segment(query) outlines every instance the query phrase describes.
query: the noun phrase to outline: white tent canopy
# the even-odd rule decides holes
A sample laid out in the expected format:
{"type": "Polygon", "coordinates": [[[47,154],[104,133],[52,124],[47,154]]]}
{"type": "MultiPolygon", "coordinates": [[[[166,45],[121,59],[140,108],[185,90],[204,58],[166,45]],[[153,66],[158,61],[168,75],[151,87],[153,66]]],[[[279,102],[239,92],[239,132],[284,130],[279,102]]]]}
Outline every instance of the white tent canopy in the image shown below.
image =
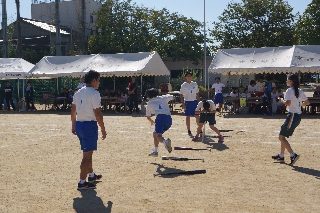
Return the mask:
{"type": "Polygon", "coordinates": [[[154,52],[125,53],[113,54],[99,54],[94,60],[91,65],[90,69],[95,70],[102,74],[102,76],[122,76],[141,75],[139,74],[151,76],[170,75],[170,72],[163,62],[158,53],[154,51],[154,52]]]}
{"type": "Polygon", "coordinates": [[[79,55],[77,56],[46,56],[41,59],[30,71],[28,74],[29,77],[55,77],[68,76],[79,77],[82,73],[88,69],[88,67],[93,60],[96,56],[92,55],[79,55]]]}
{"type": "Polygon", "coordinates": [[[218,51],[209,67],[209,72],[225,75],[233,74],[238,75],[250,74],[273,73],[307,72],[320,72],[320,45],[296,45],[294,46],[273,47],[259,48],[250,48],[228,49],[222,49],[218,51]]]}
{"type": "Polygon", "coordinates": [[[103,76],[118,76],[145,75],[170,75],[170,72],[165,65],[157,52],[141,52],[139,53],[130,53],[108,54],[89,55],[73,56],[47,56],[40,60],[30,72],[28,75],[34,77],[54,77],[67,76],[78,77],[83,75],[90,70],[96,70],[103,76]]]}
{"type": "Polygon", "coordinates": [[[21,58],[0,58],[0,78],[11,79],[22,79],[26,77],[26,75],[34,66],[33,64],[21,58]]]}

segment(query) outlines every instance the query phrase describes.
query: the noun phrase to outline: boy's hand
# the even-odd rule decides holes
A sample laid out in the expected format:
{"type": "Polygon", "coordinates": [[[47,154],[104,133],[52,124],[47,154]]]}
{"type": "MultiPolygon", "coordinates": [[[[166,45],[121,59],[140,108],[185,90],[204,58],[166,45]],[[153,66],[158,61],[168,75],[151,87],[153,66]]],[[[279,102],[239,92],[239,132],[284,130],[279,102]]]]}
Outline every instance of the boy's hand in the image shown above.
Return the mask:
{"type": "Polygon", "coordinates": [[[76,134],[76,130],[74,126],[72,126],[72,132],[75,136],[76,134]]]}
{"type": "Polygon", "coordinates": [[[102,135],[101,139],[102,138],[103,141],[105,139],[107,134],[105,130],[101,130],[102,135]]]}
{"type": "Polygon", "coordinates": [[[155,124],[156,123],[152,120],[150,120],[151,126],[155,124]]]}

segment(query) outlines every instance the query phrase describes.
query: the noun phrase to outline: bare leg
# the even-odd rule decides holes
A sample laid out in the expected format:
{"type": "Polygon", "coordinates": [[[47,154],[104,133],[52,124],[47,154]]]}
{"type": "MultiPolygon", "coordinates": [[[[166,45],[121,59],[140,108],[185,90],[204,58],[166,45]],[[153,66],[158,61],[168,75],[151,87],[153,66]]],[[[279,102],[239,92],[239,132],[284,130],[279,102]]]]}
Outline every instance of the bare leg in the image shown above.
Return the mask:
{"type": "Polygon", "coordinates": [[[210,128],[218,134],[219,137],[221,133],[220,132],[214,125],[210,125],[210,128]]]}
{"type": "Polygon", "coordinates": [[[285,136],[279,135],[279,139],[281,143],[281,153],[284,153],[285,149],[287,149],[287,151],[291,154],[293,151],[289,143],[286,139],[285,136]]]}
{"type": "Polygon", "coordinates": [[[219,105],[220,113],[223,114],[223,110],[222,103],[219,103],[219,105]]]}
{"type": "Polygon", "coordinates": [[[154,133],[156,134],[156,139],[158,144],[160,143],[158,142],[163,142],[165,140],[162,135],[161,133],[154,133]]]}
{"type": "Polygon", "coordinates": [[[199,127],[199,116],[197,115],[195,115],[196,122],[199,127]]]}
{"type": "Polygon", "coordinates": [[[186,125],[188,130],[190,130],[190,116],[186,116],[186,125]]]}
{"type": "Polygon", "coordinates": [[[158,134],[155,132],[153,132],[154,144],[155,147],[158,147],[159,142],[158,139],[158,134]]]}
{"type": "Polygon", "coordinates": [[[81,180],[85,180],[88,173],[89,173],[93,172],[92,163],[92,158],[93,150],[88,152],[83,152],[83,157],[80,168],[81,172],[80,170],[80,178],[81,180]]]}
{"type": "Polygon", "coordinates": [[[196,137],[197,136],[198,136],[202,130],[202,128],[204,124],[205,123],[199,123],[197,129],[196,137]]]}

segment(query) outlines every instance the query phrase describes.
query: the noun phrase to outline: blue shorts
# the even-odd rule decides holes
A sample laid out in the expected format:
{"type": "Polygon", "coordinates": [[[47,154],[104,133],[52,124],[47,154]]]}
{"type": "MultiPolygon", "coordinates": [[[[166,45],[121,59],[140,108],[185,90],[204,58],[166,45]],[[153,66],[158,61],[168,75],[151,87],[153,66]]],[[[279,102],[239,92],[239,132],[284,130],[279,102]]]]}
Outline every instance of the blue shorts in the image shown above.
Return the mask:
{"type": "Polygon", "coordinates": [[[286,136],[284,137],[288,137],[292,136],[293,133],[296,127],[300,124],[301,118],[301,114],[293,113],[289,112],[284,123],[281,127],[281,129],[279,135],[286,136]]]}
{"type": "Polygon", "coordinates": [[[83,152],[88,152],[93,150],[97,150],[98,133],[98,129],[97,122],[95,121],[76,121],[76,133],[80,141],[81,150],[83,150],[83,152]]]}
{"type": "Polygon", "coordinates": [[[221,93],[217,93],[214,98],[214,103],[216,104],[220,103],[223,104],[223,94],[221,93]]]}
{"type": "Polygon", "coordinates": [[[162,134],[170,128],[172,124],[172,119],[170,115],[162,114],[158,114],[155,120],[155,131],[156,133],[160,133],[162,134]]]}
{"type": "Polygon", "coordinates": [[[185,101],[186,110],[185,111],[185,116],[193,116],[195,115],[195,111],[198,104],[198,101],[196,100],[192,101],[185,101]]]}

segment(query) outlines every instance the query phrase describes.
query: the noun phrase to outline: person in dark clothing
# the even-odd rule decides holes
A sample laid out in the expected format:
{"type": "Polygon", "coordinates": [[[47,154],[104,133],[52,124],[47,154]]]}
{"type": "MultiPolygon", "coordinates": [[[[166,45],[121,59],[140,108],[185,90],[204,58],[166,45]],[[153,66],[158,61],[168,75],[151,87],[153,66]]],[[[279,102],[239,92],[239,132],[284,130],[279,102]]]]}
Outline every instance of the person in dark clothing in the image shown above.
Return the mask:
{"type": "Polygon", "coordinates": [[[60,110],[60,107],[58,105],[64,104],[63,105],[62,109],[65,110],[66,108],[66,103],[65,99],[68,99],[69,97],[69,92],[67,88],[63,88],[63,92],[58,95],[58,98],[54,100],[54,107],[58,110],[60,110]]]}
{"type": "Polygon", "coordinates": [[[264,89],[263,104],[263,110],[265,115],[273,116],[272,115],[272,105],[271,101],[272,101],[271,97],[272,87],[273,78],[271,76],[267,76],[267,83],[266,81],[264,89]]]}
{"type": "Polygon", "coordinates": [[[137,85],[135,76],[132,76],[132,80],[129,84],[128,86],[129,102],[129,110],[128,114],[132,114],[133,106],[133,102],[137,114],[139,113],[138,102],[138,87],[137,85]]]}
{"type": "MultiPolygon", "coordinates": [[[[310,104],[311,108],[311,114],[316,114],[316,108],[320,107],[319,106],[319,104],[317,103],[312,103],[310,104]]],[[[317,86],[315,91],[314,92],[313,97],[320,97],[320,86],[317,86]]]]}
{"type": "Polygon", "coordinates": [[[27,87],[25,89],[25,93],[26,109],[28,111],[32,111],[30,110],[36,111],[33,100],[33,96],[34,90],[32,86],[31,87],[31,82],[29,81],[27,81],[27,87]],[[30,106],[31,103],[31,108],[30,106]]]}
{"type": "Polygon", "coordinates": [[[10,104],[15,112],[15,107],[13,103],[13,99],[12,96],[13,92],[13,88],[8,80],[7,82],[6,80],[5,95],[6,102],[7,104],[7,108],[9,112],[10,110],[10,104]]]}

